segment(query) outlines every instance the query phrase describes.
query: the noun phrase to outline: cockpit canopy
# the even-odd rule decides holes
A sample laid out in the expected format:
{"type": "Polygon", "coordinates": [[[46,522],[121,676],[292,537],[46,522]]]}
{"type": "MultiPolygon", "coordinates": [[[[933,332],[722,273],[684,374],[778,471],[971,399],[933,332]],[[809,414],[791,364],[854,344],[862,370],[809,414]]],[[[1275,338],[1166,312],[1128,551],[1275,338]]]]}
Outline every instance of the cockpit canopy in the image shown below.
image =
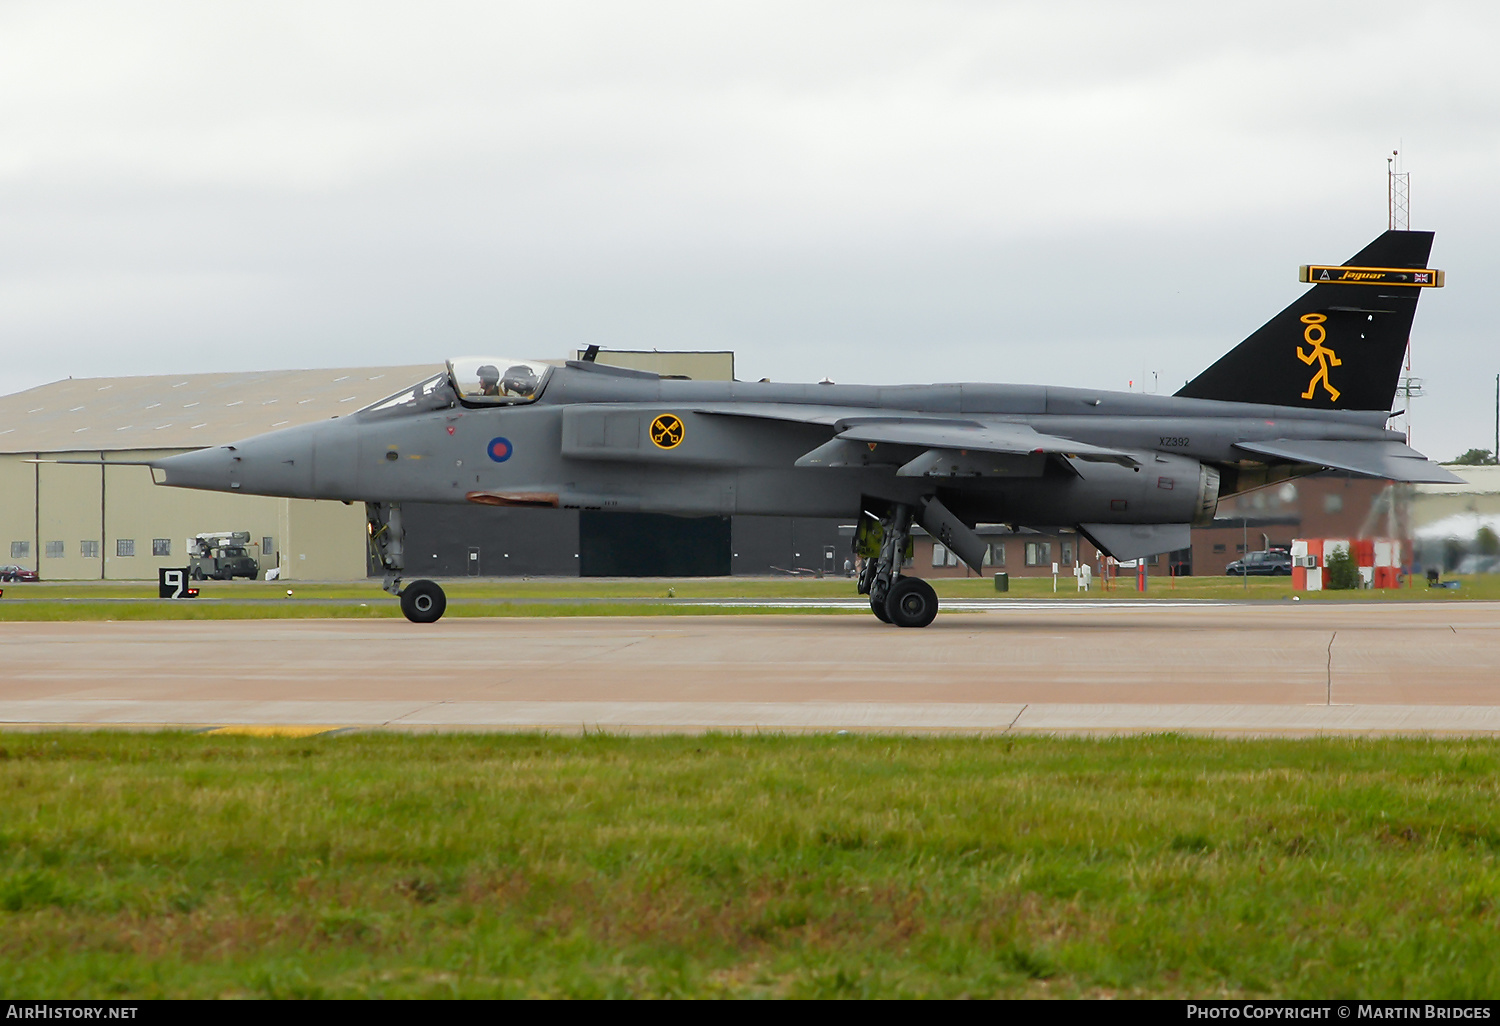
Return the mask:
{"type": "Polygon", "coordinates": [[[464,357],[450,360],[448,366],[450,379],[461,400],[467,404],[503,405],[533,402],[540,394],[552,367],[539,362],[500,357],[464,357]]]}
{"type": "Polygon", "coordinates": [[[359,412],[363,414],[385,414],[399,410],[405,413],[444,407],[453,405],[453,396],[449,388],[449,376],[445,373],[432,376],[372,404],[359,412]]]}

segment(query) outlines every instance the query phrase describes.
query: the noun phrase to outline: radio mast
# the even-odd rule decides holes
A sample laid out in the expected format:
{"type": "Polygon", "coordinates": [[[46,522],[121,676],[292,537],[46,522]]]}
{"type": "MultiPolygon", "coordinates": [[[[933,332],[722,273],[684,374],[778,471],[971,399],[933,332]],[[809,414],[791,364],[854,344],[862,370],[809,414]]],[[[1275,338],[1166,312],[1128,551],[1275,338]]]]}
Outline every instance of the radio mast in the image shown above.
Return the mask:
{"type": "MultiPolygon", "coordinates": [[[[1399,150],[1393,150],[1388,160],[1388,229],[1406,231],[1410,225],[1409,198],[1409,172],[1397,170],[1395,166],[1399,159],[1399,150]]],[[[1404,411],[1406,442],[1411,444],[1411,400],[1423,394],[1423,379],[1412,376],[1411,342],[1409,338],[1406,349],[1405,372],[1397,391],[1405,398],[1404,411]]]]}
{"type": "Polygon", "coordinates": [[[1409,230],[1409,172],[1397,171],[1394,166],[1399,156],[1399,151],[1393,150],[1391,157],[1387,158],[1388,166],[1388,229],[1393,230],[1409,230]]]}

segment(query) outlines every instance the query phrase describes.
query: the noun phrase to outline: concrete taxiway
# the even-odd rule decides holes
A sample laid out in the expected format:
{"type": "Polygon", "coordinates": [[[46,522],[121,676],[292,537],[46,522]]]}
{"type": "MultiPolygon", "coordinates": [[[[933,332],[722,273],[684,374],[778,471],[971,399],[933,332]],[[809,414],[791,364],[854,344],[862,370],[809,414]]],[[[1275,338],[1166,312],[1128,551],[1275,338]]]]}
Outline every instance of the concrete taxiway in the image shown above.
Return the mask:
{"type": "Polygon", "coordinates": [[[430,626],[395,620],[298,620],[0,623],[0,725],[364,727],[394,729],[704,730],[1081,731],[1500,733],[1500,603],[1193,604],[1029,603],[944,614],[927,630],[895,630],[865,616],[799,615],[447,619],[430,626]]]}

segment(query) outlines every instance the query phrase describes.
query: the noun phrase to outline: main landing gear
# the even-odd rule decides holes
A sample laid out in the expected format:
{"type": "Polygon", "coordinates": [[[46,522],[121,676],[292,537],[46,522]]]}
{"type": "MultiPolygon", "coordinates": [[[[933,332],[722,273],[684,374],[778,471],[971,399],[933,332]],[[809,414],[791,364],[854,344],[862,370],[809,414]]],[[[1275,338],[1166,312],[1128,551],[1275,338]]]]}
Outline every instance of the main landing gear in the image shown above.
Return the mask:
{"type": "Polygon", "coordinates": [[[403,614],[413,623],[432,623],[441,618],[446,610],[446,595],[438,584],[429,580],[417,580],[403,587],[401,573],[404,568],[404,531],[399,503],[366,503],[370,550],[385,571],[383,590],[399,597],[403,614]]]}
{"type": "Polygon", "coordinates": [[[910,532],[915,510],[909,505],[893,503],[879,520],[867,512],[861,515],[855,538],[854,550],[864,561],[858,584],[859,593],[869,596],[872,613],[880,620],[901,627],[925,627],[932,622],[938,612],[938,599],[932,587],[920,578],[900,576],[899,571],[911,548],[910,532]]]}

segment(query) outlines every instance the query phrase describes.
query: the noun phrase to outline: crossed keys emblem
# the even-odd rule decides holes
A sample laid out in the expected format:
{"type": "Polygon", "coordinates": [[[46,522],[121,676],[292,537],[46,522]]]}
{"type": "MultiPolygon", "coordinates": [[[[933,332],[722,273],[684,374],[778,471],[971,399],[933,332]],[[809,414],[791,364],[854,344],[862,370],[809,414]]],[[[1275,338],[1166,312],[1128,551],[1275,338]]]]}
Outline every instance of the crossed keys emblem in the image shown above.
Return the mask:
{"type": "Polygon", "coordinates": [[[1301,362],[1310,366],[1316,363],[1318,368],[1301,398],[1312,399],[1320,382],[1328,393],[1330,401],[1336,402],[1341,393],[1331,385],[1328,378],[1329,368],[1341,366],[1342,361],[1338,359],[1334,351],[1324,346],[1327,336],[1323,324],[1327,319],[1325,314],[1309,313],[1300,318],[1305,325],[1304,340],[1312,348],[1305,352],[1299,343],[1296,354],[1301,362]]]}
{"type": "Polygon", "coordinates": [[[651,423],[649,429],[650,438],[657,447],[664,449],[672,449],[682,442],[685,432],[683,423],[676,415],[663,414],[656,417],[651,423]]]}

